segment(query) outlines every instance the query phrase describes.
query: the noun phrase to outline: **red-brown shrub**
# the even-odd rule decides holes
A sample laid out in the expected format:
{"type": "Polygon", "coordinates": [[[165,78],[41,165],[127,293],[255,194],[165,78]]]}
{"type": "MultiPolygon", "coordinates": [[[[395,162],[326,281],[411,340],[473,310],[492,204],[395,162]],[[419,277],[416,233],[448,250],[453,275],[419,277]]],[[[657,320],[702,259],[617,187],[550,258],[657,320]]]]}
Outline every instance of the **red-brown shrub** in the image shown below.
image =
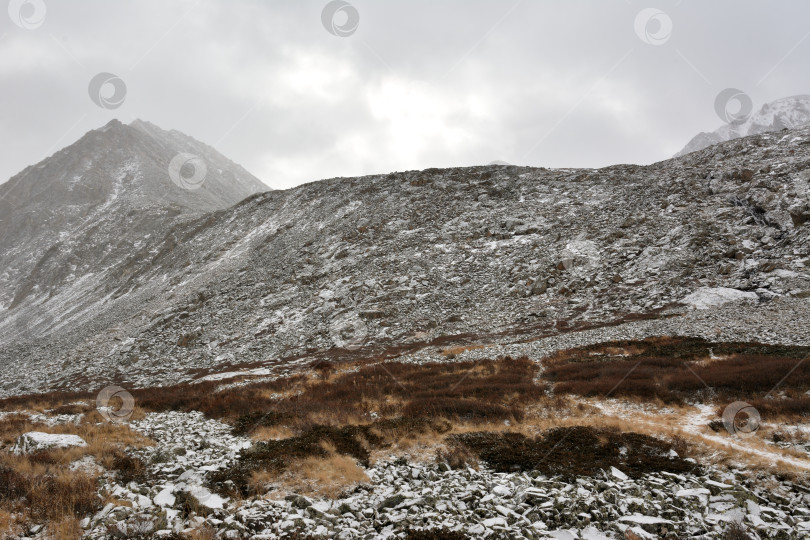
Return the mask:
{"type": "Polygon", "coordinates": [[[810,413],[810,398],[802,395],[810,386],[810,362],[803,362],[805,348],[772,346],[757,344],[714,344],[691,338],[659,338],[633,342],[629,341],[590,346],[559,353],[551,360],[542,377],[553,383],[555,392],[592,396],[621,396],[660,400],[670,403],[682,403],[687,400],[712,396],[724,399],[742,399],[762,405],[760,412],[797,415],[810,413]],[[763,400],[763,396],[777,388],[787,394],[787,398],[763,400]]]}

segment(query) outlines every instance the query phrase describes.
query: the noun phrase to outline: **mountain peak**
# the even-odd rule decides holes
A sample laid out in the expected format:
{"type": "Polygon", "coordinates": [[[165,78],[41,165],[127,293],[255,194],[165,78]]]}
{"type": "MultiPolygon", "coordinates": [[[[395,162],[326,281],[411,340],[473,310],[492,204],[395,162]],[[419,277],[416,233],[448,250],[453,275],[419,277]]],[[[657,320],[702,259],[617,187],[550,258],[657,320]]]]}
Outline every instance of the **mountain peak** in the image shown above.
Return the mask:
{"type": "Polygon", "coordinates": [[[111,120],[101,128],[98,129],[102,131],[103,131],[110,128],[115,127],[123,126],[124,124],[119,120],[115,118],[111,120]]]}
{"type": "Polygon", "coordinates": [[[74,275],[91,274],[100,270],[97,266],[116,244],[125,253],[146,238],[163,235],[177,223],[229,207],[253,194],[268,190],[261,181],[211,147],[177,131],[168,132],[149,122],[137,120],[128,125],[115,118],[103,126],[88,132],[75,142],[18,174],[0,186],[0,212],[3,216],[3,228],[0,232],[0,263],[5,268],[14,268],[17,279],[9,282],[8,275],[0,277],[0,306],[16,305],[36,290],[55,289],[73,277],[64,269],[75,268],[74,275]],[[31,223],[31,215],[43,216],[43,224],[31,223]],[[189,175],[182,166],[189,164],[193,172],[189,175]]]}
{"type": "Polygon", "coordinates": [[[243,168],[207,145],[177,130],[167,131],[150,122],[138,119],[126,125],[118,119],[112,119],[103,126],[89,131],[75,142],[15,176],[8,182],[0,186],[0,197],[7,197],[15,201],[15,207],[24,206],[30,197],[39,198],[69,192],[98,194],[105,191],[123,174],[126,178],[119,194],[128,198],[136,206],[147,204],[163,205],[167,203],[194,211],[210,211],[226,208],[255,193],[268,190],[263,183],[243,168]],[[172,162],[179,156],[193,156],[205,171],[194,186],[172,176],[172,162]]]}
{"type": "Polygon", "coordinates": [[[778,99],[763,105],[757,113],[753,114],[741,122],[729,123],[724,125],[712,132],[702,132],[697,135],[679,152],[674,157],[680,156],[703,149],[709,146],[737,138],[769,132],[778,131],[786,128],[791,129],[800,127],[810,124],[810,95],[803,94],[778,99]]]}
{"type": "Polygon", "coordinates": [[[143,131],[148,133],[153,130],[165,131],[155,124],[151,122],[144,120],[140,119],[136,119],[128,124],[129,127],[143,131]]]}

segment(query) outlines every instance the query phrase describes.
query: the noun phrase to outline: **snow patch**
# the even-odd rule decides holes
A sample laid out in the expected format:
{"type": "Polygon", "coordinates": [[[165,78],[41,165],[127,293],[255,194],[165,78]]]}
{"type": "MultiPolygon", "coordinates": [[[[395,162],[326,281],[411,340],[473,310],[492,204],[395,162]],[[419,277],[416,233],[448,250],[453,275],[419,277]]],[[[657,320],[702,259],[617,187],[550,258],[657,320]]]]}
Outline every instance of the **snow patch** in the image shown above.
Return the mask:
{"type": "Polygon", "coordinates": [[[730,302],[737,301],[758,302],[758,297],[756,293],[743,291],[737,289],[720,287],[714,288],[703,287],[698,289],[683,299],[681,302],[694,308],[703,310],[721,306],[730,302]]]}
{"type": "Polygon", "coordinates": [[[225,372],[208,375],[197,380],[194,382],[213,381],[223,380],[243,376],[259,376],[268,375],[273,372],[267,368],[255,368],[257,369],[249,370],[235,371],[225,372]]]}
{"type": "Polygon", "coordinates": [[[22,434],[18,439],[12,450],[15,454],[25,453],[25,454],[40,450],[51,448],[58,448],[81,447],[87,446],[87,444],[82,438],[77,435],[71,434],[53,434],[35,431],[22,434]]]}

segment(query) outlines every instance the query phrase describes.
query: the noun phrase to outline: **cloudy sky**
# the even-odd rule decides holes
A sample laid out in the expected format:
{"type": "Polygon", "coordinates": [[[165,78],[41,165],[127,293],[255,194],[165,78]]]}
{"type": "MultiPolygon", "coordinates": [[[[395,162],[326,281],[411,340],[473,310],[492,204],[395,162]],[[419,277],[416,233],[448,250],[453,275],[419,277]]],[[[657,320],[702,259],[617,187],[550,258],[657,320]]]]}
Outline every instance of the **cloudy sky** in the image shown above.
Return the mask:
{"type": "MultiPolygon", "coordinates": [[[[127,122],[139,117],[167,129],[177,129],[214,146],[276,189],[322,178],[505,161],[519,165],[597,167],[617,163],[649,163],[670,157],[698,132],[713,130],[722,123],[714,111],[715,96],[728,87],[742,89],[756,106],[781,97],[810,92],[810,2],[780,1],[497,0],[354,0],[343,6],[320,0],[253,1],[175,0],[7,0],[9,14],[0,17],[0,144],[0,177],[2,181],[114,118],[127,122]],[[106,109],[91,101],[87,85],[101,72],[115,74],[127,87],[119,107],[106,109]]],[[[104,85],[101,96],[118,104],[112,85],[104,85]]]]}

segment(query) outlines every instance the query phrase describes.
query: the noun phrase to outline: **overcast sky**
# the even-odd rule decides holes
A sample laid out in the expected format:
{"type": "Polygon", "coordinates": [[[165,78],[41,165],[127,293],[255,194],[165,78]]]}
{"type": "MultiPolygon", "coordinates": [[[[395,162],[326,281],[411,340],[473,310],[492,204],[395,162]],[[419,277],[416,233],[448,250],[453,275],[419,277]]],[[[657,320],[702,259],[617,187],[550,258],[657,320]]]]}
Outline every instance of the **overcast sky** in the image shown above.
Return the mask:
{"type": "MultiPolygon", "coordinates": [[[[474,165],[499,160],[522,165],[558,167],[596,167],[619,163],[649,163],[670,157],[700,131],[710,131],[722,124],[714,109],[715,96],[729,86],[747,92],[756,107],[780,97],[810,92],[810,3],[801,1],[679,1],[593,0],[589,1],[353,0],[329,18],[322,16],[328,1],[11,0],[8,17],[0,11],[0,112],[0,182],[116,117],[125,123],[141,117],[167,129],[177,129],[213,146],[276,189],[318,179],[427,168],[474,165]],[[113,73],[127,85],[123,103],[107,110],[91,101],[87,88],[96,73],[113,73]]],[[[111,85],[103,86],[103,97],[116,99],[111,85]]]]}

